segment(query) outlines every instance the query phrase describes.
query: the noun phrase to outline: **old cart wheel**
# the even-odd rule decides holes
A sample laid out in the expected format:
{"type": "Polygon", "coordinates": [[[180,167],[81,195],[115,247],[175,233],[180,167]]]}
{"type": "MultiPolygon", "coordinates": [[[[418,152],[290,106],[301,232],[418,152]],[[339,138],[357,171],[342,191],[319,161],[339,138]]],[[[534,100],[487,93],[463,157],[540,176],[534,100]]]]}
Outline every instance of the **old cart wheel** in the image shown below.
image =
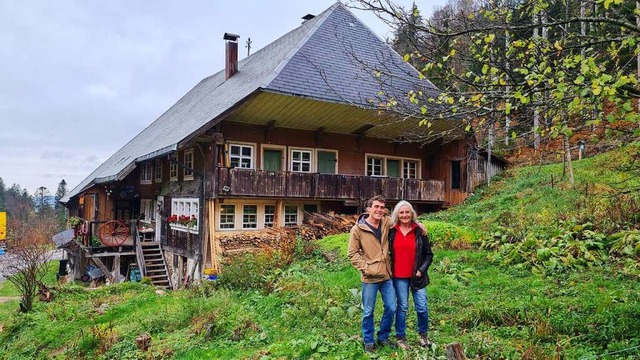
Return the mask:
{"type": "Polygon", "coordinates": [[[124,222],[115,220],[111,220],[99,226],[99,239],[105,246],[114,247],[118,246],[122,244],[126,241],[129,234],[129,228],[124,222]]]}

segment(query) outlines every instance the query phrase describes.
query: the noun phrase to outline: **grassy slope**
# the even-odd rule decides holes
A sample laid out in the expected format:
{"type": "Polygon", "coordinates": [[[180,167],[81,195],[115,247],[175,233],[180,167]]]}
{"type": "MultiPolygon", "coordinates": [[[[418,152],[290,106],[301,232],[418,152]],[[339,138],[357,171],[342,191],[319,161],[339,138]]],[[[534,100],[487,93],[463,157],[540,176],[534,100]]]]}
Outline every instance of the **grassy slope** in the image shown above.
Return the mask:
{"type": "MultiPolygon", "coordinates": [[[[66,286],[58,290],[54,303],[37,303],[35,311],[27,315],[15,313],[17,302],[0,304],[0,359],[61,358],[179,358],[183,359],[222,358],[284,359],[293,358],[363,358],[360,340],[360,287],[358,273],[345,261],[347,234],[328,237],[319,242],[324,251],[338,250],[338,260],[328,264],[321,255],[298,261],[283,270],[262,267],[263,272],[246,276],[266,276],[274,280],[269,289],[230,290],[211,283],[190,290],[156,294],[152,288],[129,283],[88,291],[76,286],[66,286]],[[151,348],[145,354],[135,346],[135,337],[145,333],[152,337],[151,348]]],[[[462,343],[469,358],[537,359],[563,356],[567,358],[591,357],[609,352],[624,351],[604,358],[616,358],[638,353],[639,349],[626,350],[640,345],[640,285],[637,280],[618,277],[606,268],[593,268],[546,278],[521,269],[499,267],[487,261],[489,253],[475,250],[455,251],[443,250],[443,245],[462,238],[471,241],[491,230],[492,224],[509,222],[525,228],[537,224],[543,232],[549,231],[557,218],[580,217],[581,191],[568,190],[565,184],[550,186],[550,174],[561,175],[561,167],[550,167],[519,170],[493,188],[479,192],[470,202],[429,219],[428,224],[437,245],[431,275],[433,283],[428,288],[431,330],[430,335],[437,345],[430,351],[415,349],[409,352],[378,351],[379,358],[444,358],[444,344],[457,341],[462,343]]],[[[590,159],[576,164],[576,182],[580,185],[586,178],[592,184],[597,182],[597,176],[587,172],[600,159],[590,159]]],[[[5,283],[0,285],[0,293],[13,293],[5,283]]],[[[409,329],[415,328],[415,314],[409,316],[409,329]]],[[[416,332],[409,331],[409,342],[416,343],[416,332]]]]}

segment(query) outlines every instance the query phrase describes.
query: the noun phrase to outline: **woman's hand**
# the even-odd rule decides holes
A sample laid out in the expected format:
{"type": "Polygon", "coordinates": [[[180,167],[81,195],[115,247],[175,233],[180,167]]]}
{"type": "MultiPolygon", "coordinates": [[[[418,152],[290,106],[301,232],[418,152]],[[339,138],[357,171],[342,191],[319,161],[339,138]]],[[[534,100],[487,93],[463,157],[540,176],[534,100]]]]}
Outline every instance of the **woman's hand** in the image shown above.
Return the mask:
{"type": "Polygon", "coordinates": [[[422,277],[422,274],[420,270],[419,269],[416,273],[417,278],[418,277],[422,277]]]}

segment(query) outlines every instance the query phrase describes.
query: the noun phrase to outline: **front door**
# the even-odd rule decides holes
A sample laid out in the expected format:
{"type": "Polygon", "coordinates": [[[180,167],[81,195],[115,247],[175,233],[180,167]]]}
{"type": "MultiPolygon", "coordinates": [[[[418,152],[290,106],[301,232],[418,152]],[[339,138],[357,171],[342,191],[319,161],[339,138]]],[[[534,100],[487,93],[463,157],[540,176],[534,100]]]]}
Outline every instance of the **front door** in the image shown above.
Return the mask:
{"type": "Polygon", "coordinates": [[[335,152],[327,151],[317,151],[318,168],[318,172],[325,174],[336,174],[336,167],[337,161],[335,152]]]}
{"type": "Polygon", "coordinates": [[[282,150],[270,149],[265,149],[263,155],[263,159],[264,161],[263,166],[263,170],[272,171],[282,171],[282,150]]]}

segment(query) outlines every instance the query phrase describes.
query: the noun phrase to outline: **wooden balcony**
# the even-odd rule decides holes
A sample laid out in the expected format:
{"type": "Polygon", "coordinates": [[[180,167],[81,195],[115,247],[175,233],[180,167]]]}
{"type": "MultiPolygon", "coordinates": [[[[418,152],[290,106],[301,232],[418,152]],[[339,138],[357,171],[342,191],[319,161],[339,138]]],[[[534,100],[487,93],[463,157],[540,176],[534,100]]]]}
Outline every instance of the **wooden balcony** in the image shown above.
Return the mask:
{"type": "Polygon", "coordinates": [[[375,195],[381,195],[388,200],[405,200],[429,203],[445,203],[444,181],[413,179],[312,173],[280,172],[242,169],[216,168],[215,181],[210,186],[214,188],[215,197],[254,197],[299,198],[330,200],[356,200],[367,199],[375,195]]]}

